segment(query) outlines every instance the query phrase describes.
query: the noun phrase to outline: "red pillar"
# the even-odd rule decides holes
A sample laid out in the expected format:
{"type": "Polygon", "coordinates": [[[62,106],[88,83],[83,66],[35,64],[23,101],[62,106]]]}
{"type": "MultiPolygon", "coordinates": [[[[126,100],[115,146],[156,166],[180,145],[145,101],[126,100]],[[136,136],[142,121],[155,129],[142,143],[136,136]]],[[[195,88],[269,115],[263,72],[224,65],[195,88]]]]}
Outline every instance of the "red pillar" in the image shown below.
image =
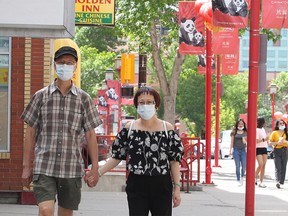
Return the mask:
{"type": "Polygon", "coordinates": [[[220,55],[217,56],[217,60],[216,79],[216,97],[215,120],[215,145],[214,162],[215,162],[214,167],[222,167],[218,164],[219,160],[219,143],[220,125],[220,120],[219,122],[220,116],[220,92],[221,86],[220,79],[221,81],[220,72],[220,65],[221,59],[220,55]]]}
{"type": "Polygon", "coordinates": [[[211,31],[207,28],[206,29],[206,102],[205,106],[206,112],[206,126],[205,124],[206,130],[205,138],[206,140],[206,152],[205,156],[206,162],[206,173],[205,171],[206,176],[205,180],[206,180],[205,184],[211,184],[211,176],[212,172],[211,163],[211,112],[212,92],[212,75],[211,71],[212,69],[211,65],[212,59],[212,35],[211,31]]]}
{"type": "Polygon", "coordinates": [[[255,171],[256,139],[257,117],[257,107],[258,85],[258,74],[259,52],[259,32],[260,10],[260,0],[252,0],[251,3],[250,29],[250,39],[249,62],[249,78],[248,101],[248,125],[247,154],[246,183],[245,206],[245,216],[254,216],[255,196],[255,171]]]}

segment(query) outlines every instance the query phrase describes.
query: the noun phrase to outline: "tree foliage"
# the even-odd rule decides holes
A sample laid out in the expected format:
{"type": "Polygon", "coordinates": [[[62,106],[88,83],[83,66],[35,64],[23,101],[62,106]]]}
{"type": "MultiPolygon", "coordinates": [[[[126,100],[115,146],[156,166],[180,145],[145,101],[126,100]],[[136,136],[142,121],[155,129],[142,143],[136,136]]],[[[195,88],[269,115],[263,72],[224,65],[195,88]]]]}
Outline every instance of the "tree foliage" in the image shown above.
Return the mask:
{"type": "Polygon", "coordinates": [[[111,51],[115,50],[117,46],[125,44],[124,43],[121,39],[121,31],[120,31],[116,28],[102,27],[96,26],[98,27],[78,27],[76,28],[75,41],[79,47],[85,46],[89,47],[93,47],[97,49],[100,52],[107,51],[111,51]]]}
{"type": "Polygon", "coordinates": [[[116,56],[117,55],[113,52],[99,52],[96,48],[86,46],[80,47],[81,53],[81,87],[82,89],[90,94],[92,98],[95,98],[97,94],[97,90],[101,88],[102,82],[105,78],[105,71],[110,68],[114,68],[114,60],[116,56]]]}

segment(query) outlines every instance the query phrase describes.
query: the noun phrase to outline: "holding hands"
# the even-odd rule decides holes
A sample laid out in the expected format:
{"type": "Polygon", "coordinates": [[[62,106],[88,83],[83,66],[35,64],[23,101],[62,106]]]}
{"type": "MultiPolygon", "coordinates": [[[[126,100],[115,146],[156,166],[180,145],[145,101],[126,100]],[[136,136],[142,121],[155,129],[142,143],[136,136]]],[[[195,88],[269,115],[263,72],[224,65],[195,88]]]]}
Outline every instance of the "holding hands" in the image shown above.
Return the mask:
{"type": "Polygon", "coordinates": [[[84,180],[86,184],[87,182],[88,187],[95,187],[99,180],[99,176],[100,177],[98,173],[98,170],[96,169],[85,169],[85,173],[84,180]]]}

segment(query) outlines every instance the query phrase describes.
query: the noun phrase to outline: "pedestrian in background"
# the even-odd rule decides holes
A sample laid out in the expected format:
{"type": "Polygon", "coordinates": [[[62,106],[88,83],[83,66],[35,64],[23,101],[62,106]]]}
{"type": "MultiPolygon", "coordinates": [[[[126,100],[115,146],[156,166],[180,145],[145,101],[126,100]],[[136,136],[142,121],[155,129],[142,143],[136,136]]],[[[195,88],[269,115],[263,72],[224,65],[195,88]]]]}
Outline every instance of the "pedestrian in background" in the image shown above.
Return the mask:
{"type": "Polygon", "coordinates": [[[281,120],[277,121],[274,129],[270,136],[269,141],[270,139],[270,144],[273,145],[274,149],[274,158],[275,170],[276,186],[278,189],[283,188],[284,183],[285,179],[287,162],[287,150],[288,142],[287,125],[285,121],[284,120],[281,120]]]}
{"type": "Polygon", "coordinates": [[[129,211],[129,216],[134,216],[139,215],[143,216],[148,215],[150,210],[152,215],[172,216],[172,202],[174,207],[179,206],[181,201],[180,192],[180,179],[179,162],[182,158],[184,153],[184,149],[178,134],[174,130],[173,125],[158,118],[156,112],[160,105],[160,96],[158,92],[152,88],[148,87],[140,87],[136,93],[134,99],[134,105],[140,118],[127,124],[117,135],[112,146],[112,155],[106,164],[99,169],[99,173],[102,175],[118,165],[120,161],[125,160],[128,156],[127,169],[129,173],[126,185],[126,189],[129,211]]]}
{"type": "Polygon", "coordinates": [[[243,179],[245,175],[246,169],[246,160],[247,134],[247,130],[245,121],[242,119],[238,119],[240,120],[237,120],[233,129],[231,133],[230,156],[233,148],[233,157],[235,162],[236,170],[236,176],[239,187],[243,185],[243,179]],[[241,174],[240,171],[240,166],[241,168],[241,174]]]}
{"type": "Polygon", "coordinates": [[[267,160],[267,152],[268,142],[267,142],[269,139],[264,128],[265,120],[263,117],[258,117],[257,119],[256,138],[256,157],[258,165],[258,166],[255,172],[255,185],[259,184],[258,183],[257,181],[258,175],[260,180],[259,187],[264,188],[266,188],[266,186],[263,182],[264,177],[265,173],[265,168],[267,160]]]}
{"type": "Polygon", "coordinates": [[[56,71],[57,77],[53,83],[36,92],[22,114],[21,119],[27,124],[25,140],[23,148],[23,167],[22,178],[23,186],[29,187],[32,178],[33,180],[33,189],[37,202],[39,210],[39,215],[54,215],[54,209],[56,197],[58,202],[58,215],[73,215],[73,210],[77,210],[81,199],[81,192],[82,178],[84,174],[84,165],[81,153],[81,139],[84,131],[87,138],[89,151],[92,162],[92,170],[85,178],[86,182],[90,177],[89,184],[90,188],[96,186],[98,179],[98,148],[96,140],[95,128],[102,123],[97,110],[91,98],[86,92],[75,86],[71,79],[77,67],[78,56],[76,50],[69,46],[65,46],[55,52],[54,61],[54,67],[56,71]],[[33,177],[32,172],[31,161],[34,157],[34,162],[33,177]],[[34,149],[35,157],[31,156],[34,149]]]}

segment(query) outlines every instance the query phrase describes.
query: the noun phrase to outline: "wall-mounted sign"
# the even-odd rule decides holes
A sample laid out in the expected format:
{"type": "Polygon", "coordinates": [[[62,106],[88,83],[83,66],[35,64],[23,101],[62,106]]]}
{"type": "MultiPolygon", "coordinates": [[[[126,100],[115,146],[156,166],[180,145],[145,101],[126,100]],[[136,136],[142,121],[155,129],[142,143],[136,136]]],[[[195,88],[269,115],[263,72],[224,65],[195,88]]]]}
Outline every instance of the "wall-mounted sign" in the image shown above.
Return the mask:
{"type": "Polygon", "coordinates": [[[115,23],[115,1],[113,0],[75,0],[75,25],[85,25],[89,26],[92,25],[106,25],[113,26],[115,23]]]}

